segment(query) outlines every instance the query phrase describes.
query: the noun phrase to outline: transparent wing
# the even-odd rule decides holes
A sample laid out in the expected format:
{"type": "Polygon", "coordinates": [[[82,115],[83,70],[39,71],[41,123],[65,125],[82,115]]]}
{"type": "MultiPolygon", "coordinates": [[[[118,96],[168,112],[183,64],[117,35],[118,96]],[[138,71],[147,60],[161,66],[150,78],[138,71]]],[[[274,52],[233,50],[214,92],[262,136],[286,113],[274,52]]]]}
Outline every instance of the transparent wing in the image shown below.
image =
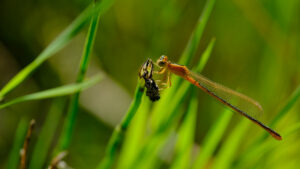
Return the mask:
{"type": "Polygon", "coordinates": [[[233,90],[226,87],[220,84],[214,82],[201,75],[193,73],[192,74],[192,78],[193,78],[204,88],[205,88],[213,94],[209,94],[211,95],[215,95],[219,101],[224,102],[221,100],[223,100],[228,103],[227,105],[231,107],[230,105],[234,106],[233,107],[238,109],[244,113],[250,116],[255,118],[259,118],[262,116],[263,112],[262,106],[256,101],[251,98],[233,90]]]}

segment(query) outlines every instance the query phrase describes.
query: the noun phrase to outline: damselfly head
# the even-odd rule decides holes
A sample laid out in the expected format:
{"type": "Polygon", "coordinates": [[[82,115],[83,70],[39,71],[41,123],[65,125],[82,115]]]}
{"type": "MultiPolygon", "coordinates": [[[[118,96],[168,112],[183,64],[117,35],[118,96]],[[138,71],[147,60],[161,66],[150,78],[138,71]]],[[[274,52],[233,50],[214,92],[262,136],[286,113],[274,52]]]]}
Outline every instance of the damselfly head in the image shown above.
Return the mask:
{"type": "Polygon", "coordinates": [[[157,64],[161,67],[165,67],[166,66],[168,61],[168,57],[164,55],[163,55],[157,60],[157,64]]]}

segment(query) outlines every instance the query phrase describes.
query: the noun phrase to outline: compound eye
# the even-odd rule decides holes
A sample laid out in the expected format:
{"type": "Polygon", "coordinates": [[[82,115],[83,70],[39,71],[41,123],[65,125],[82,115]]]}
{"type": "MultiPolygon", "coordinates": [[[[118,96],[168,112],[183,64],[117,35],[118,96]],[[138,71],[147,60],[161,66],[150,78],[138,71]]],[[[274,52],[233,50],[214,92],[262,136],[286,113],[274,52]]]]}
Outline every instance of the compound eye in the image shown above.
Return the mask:
{"type": "Polygon", "coordinates": [[[167,56],[163,55],[157,60],[157,64],[161,67],[165,67],[165,66],[168,61],[167,56]]]}

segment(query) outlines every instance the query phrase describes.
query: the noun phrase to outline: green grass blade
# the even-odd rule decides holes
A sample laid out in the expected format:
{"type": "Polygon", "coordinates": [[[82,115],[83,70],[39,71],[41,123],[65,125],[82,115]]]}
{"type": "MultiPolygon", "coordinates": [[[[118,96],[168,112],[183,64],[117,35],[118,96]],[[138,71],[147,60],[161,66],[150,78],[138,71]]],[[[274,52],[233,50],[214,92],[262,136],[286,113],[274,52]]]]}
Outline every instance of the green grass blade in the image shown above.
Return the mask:
{"type": "Polygon", "coordinates": [[[276,142],[263,142],[262,144],[258,145],[256,149],[250,152],[244,157],[249,157],[251,160],[243,158],[238,160],[240,162],[235,165],[235,168],[239,168],[241,167],[246,169],[247,168],[251,168],[255,167],[253,166],[260,163],[258,163],[260,159],[265,158],[267,152],[274,148],[276,142]]]}
{"type": "Polygon", "coordinates": [[[83,90],[95,84],[101,80],[101,76],[99,75],[98,75],[94,77],[81,83],[76,84],[72,84],[59,87],[35,93],[30,94],[23,96],[17,98],[2,104],[0,104],[0,109],[22,102],[28,101],[45,99],[50,98],[63,96],[72,94],[79,91],[83,90]]]}
{"type": "Polygon", "coordinates": [[[45,117],[46,120],[42,128],[40,133],[36,144],[35,145],[33,153],[29,165],[29,169],[41,169],[46,162],[46,158],[48,153],[50,149],[51,143],[52,140],[61,118],[64,107],[66,103],[66,98],[58,98],[53,101],[53,102],[46,118],[45,117]]]}
{"type": "Polygon", "coordinates": [[[114,0],[102,0],[104,1],[97,2],[94,6],[90,6],[79,15],[62,33],[43,50],[40,55],[37,56],[37,58],[23,69],[8,82],[3,88],[0,92],[0,102],[4,97],[5,95],[11,91],[17,86],[21,83],[35,70],[46,60],[61,49],[67,44],[69,43],[71,39],[77,35],[84,27],[87,22],[89,21],[92,16],[98,15],[98,13],[102,14],[104,12],[112,5],[113,1],[114,0]]]}
{"type": "Polygon", "coordinates": [[[221,149],[217,156],[217,157],[214,163],[213,169],[229,169],[235,157],[235,153],[236,153],[238,148],[241,143],[243,136],[245,135],[250,123],[248,119],[244,118],[241,121],[235,128],[229,136],[224,144],[223,144],[221,149]]]}
{"type": "Polygon", "coordinates": [[[9,169],[17,169],[19,168],[20,158],[20,150],[22,149],[24,142],[27,131],[28,124],[29,122],[27,121],[29,120],[21,119],[18,125],[16,132],[12,149],[9,156],[8,163],[6,168],[9,169]]]}
{"type": "MultiPolygon", "coordinates": [[[[178,137],[178,139],[175,151],[176,151],[174,161],[170,168],[173,169],[178,169],[189,168],[190,161],[191,157],[191,151],[193,147],[194,143],[194,137],[196,125],[197,117],[198,100],[196,94],[196,92],[192,92],[192,96],[186,116],[179,130],[178,137]]],[[[193,89],[195,90],[195,86],[193,89]]]]}
{"type": "Polygon", "coordinates": [[[178,63],[184,65],[188,64],[189,62],[195,54],[201,38],[204,31],[204,29],[210,16],[215,3],[215,0],[207,0],[206,4],[202,13],[198,20],[197,24],[193,32],[185,49],[178,63]]]}
{"type": "Polygon", "coordinates": [[[285,131],[284,136],[288,136],[295,133],[296,131],[297,133],[300,129],[300,122],[297,123],[293,125],[288,129],[285,131]]]}
{"type": "Polygon", "coordinates": [[[160,165],[159,164],[157,160],[157,155],[163,148],[167,142],[172,132],[173,130],[174,132],[174,127],[176,123],[179,119],[169,126],[169,128],[164,128],[166,129],[170,129],[163,132],[157,133],[157,132],[149,137],[145,143],[144,143],[142,148],[139,150],[138,155],[130,166],[129,168],[132,169],[145,169],[160,168],[156,165],[160,165]]]}
{"type": "Polygon", "coordinates": [[[146,147],[142,149],[142,150],[131,169],[149,169],[160,168],[161,163],[158,158],[158,154],[163,151],[163,149],[167,143],[167,142],[171,135],[174,130],[170,130],[165,133],[160,135],[154,136],[151,140],[146,146],[146,147]]]}
{"type": "Polygon", "coordinates": [[[138,82],[133,100],[125,116],[119,125],[116,126],[111,137],[107,146],[106,149],[105,157],[101,160],[97,168],[98,169],[106,169],[111,168],[112,165],[115,160],[116,156],[116,152],[120,145],[123,139],[124,135],[124,134],[136,113],[141,103],[144,92],[144,88],[140,86],[140,83],[138,82]]]}
{"type": "Polygon", "coordinates": [[[83,53],[81,60],[80,68],[79,71],[77,79],[77,82],[82,82],[85,76],[88,66],[90,60],[90,56],[93,48],[96,35],[98,27],[100,15],[100,13],[98,13],[98,15],[93,16],[91,21],[89,29],[85,43],[85,45],[83,53]]]}
{"type": "MultiPolygon", "coordinates": [[[[143,139],[145,136],[146,127],[147,121],[150,105],[150,101],[148,98],[144,98],[139,109],[138,110],[137,114],[134,116],[133,120],[130,124],[123,143],[117,168],[122,169],[129,169],[130,164],[132,164],[134,159],[137,157],[137,150],[141,148],[144,140],[143,139]]],[[[143,97],[147,97],[145,94],[143,97]]]]}
{"type": "MultiPolygon", "coordinates": [[[[285,105],[272,121],[270,124],[270,127],[274,127],[279,121],[281,119],[288,113],[298,100],[300,97],[300,86],[298,86],[298,87],[293,93],[290,97],[285,105]]],[[[256,142],[256,143],[260,143],[266,139],[269,135],[268,133],[264,133],[256,142]]]]}
{"type": "MultiPolygon", "coordinates": [[[[77,92],[72,96],[67,115],[58,145],[57,151],[60,152],[65,150],[69,147],[71,140],[77,115],[78,113],[78,108],[80,92],[77,92]]],[[[82,55],[80,67],[76,82],[78,83],[82,82],[85,76],[88,66],[89,61],[97,31],[100,14],[98,14],[92,18],[87,36],[83,53],[82,55]]]]}
{"type": "Polygon", "coordinates": [[[192,169],[199,169],[204,168],[205,164],[207,164],[208,160],[211,158],[217,147],[220,142],[225,130],[227,127],[231,119],[233,113],[232,112],[230,109],[226,108],[222,113],[218,119],[213,125],[205,138],[202,146],[198,156],[196,159],[195,163],[193,164],[192,169]]]}
{"type": "Polygon", "coordinates": [[[215,43],[215,38],[211,39],[211,40],[209,44],[206,48],[201,57],[201,59],[196,68],[195,67],[195,71],[199,72],[203,72],[202,71],[204,68],[207,62],[211,55],[211,53],[214,47],[215,43]]]}
{"type": "MultiPolygon", "coordinates": [[[[240,158],[238,162],[235,166],[236,169],[241,168],[252,168],[257,165],[262,158],[264,159],[268,159],[267,157],[275,148],[276,150],[276,146],[282,146],[282,143],[275,140],[271,140],[269,141],[263,142],[255,147],[255,149],[254,149],[240,158]]],[[[284,131],[283,135],[287,140],[289,136],[295,133],[300,131],[300,123],[296,123],[284,131]]],[[[287,146],[283,146],[286,148],[287,148],[287,146]]]]}
{"type": "Polygon", "coordinates": [[[282,109],[272,121],[270,125],[271,126],[272,126],[276,125],[279,121],[281,119],[288,113],[298,100],[300,97],[300,86],[298,86],[298,88],[294,91],[285,105],[282,109]]]}
{"type": "MultiPolygon", "coordinates": [[[[238,167],[243,166],[246,160],[250,159],[254,159],[256,155],[255,151],[256,152],[260,151],[260,146],[269,136],[269,134],[267,133],[263,133],[260,137],[250,145],[247,149],[240,157],[240,159],[236,165],[238,167]]],[[[274,127],[279,121],[281,119],[286,115],[295,104],[299,98],[300,96],[300,85],[293,93],[290,97],[285,105],[277,115],[271,123],[270,127],[274,127]]],[[[284,140],[284,137],[283,138],[284,140]]]]}
{"type": "Polygon", "coordinates": [[[154,166],[156,162],[156,156],[160,151],[162,149],[166,142],[169,137],[172,130],[179,120],[181,114],[178,110],[181,104],[180,104],[184,99],[187,94],[189,89],[192,86],[188,83],[186,82],[178,89],[176,97],[173,98],[173,102],[168,104],[168,112],[165,112],[161,111],[161,113],[165,113],[169,115],[169,116],[164,117],[161,122],[157,127],[153,129],[153,133],[150,134],[144,145],[138,153],[138,155],[134,161],[130,166],[129,168],[132,169],[149,168],[154,167],[154,166]]]}

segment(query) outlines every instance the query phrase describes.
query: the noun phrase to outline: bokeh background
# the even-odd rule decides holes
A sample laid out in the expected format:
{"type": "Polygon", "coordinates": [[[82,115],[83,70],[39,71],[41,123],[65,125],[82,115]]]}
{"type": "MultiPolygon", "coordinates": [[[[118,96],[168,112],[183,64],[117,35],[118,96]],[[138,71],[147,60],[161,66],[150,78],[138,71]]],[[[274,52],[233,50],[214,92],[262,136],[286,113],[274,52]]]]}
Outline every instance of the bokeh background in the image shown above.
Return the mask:
{"type": "MultiPolygon", "coordinates": [[[[89,76],[99,72],[105,75],[105,79],[98,84],[83,92],[80,99],[80,110],[72,143],[67,161],[76,168],[91,168],[97,165],[103,154],[106,145],[114,126],[119,123],[131,101],[137,81],[137,73],[141,64],[149,57],[155,60],[162,54],[167,55],[172,61],[176,62],[184,49],[201,13],[205,4],[205,0],[154,0],[148,1],[134,0],[118,1],[101,17],[88,74],[89,76]]],[[[211,79],[234,89],[238,89],[261,103],[265,111],[263,118],[266,124],[275,116],[290,95],[300,83],[300,1],[296,0],[227,0],[217,0],[206,27],[195,57],[190,67],[196,64],[201,54],[212,38],[216,38],[216,43],[211,56],[202,74],[211,79]]],[[[4,86],[15,74],[34,59],[90,2],[81,0],[71,1],[51,0],[24,1],[12,0],[0,0],[0,89],[4,86]]],[[[73,82],[75,81],[87,31],[82,32],[68,45],[45,63],[14,91],[8,95],[7,99],[73,82]]],[[[0,168],[4,167],[13,141],[18,122],[24,117],[37,119],[37,133],[44,122],[50,106],[53,100],[44,100],[23,103],[15,105],[0,111],[0,168]]],[[[222,106],[204,93],[199,92],[199,110],[196,134],[196,143],[202,139],[213,122],[218,116],[222,106]]],[[[287,124],[299,121],[299,104],[297,104],[281,124],[275,129],[280,132],[287,124]]],[[[264,132],[254,125],[249,133],[264,132]]],[[[241,116],[234,116],[234,121],[240,120],[241,116]]],[[[35,139],[39,134],[35,134],[33,138],[33,145],[35,139]]]]}

